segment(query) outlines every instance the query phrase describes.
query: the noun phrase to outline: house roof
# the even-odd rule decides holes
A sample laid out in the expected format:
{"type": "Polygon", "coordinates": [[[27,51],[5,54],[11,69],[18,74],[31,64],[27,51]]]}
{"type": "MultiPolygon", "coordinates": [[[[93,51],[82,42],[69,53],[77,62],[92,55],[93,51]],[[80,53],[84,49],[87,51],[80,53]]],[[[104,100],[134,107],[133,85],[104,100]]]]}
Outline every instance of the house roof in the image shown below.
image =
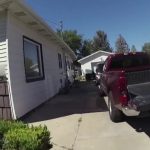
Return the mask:
{"type": "Polygon", "coordinates": [[[69,46],[60,38],[58,36],[47,23],[32,10],[24,1],[25,0],[0,0],[0,11],[7,10],[14,15],[20,20],[26,24],[31,28],[35,30],[41,35],[50,40],[54,41],[56,43],[65,51],[75,60],[76,59],[76,55],[75,54],[69,46]]]}
{"type": "Polygon", "coordinates": [[[96,52],[91,54],[92,55],[89,55],[79,60],[77,61],[81,63],[85,63],[85,62],[90,60],[88,59],[92,59],[93,57],[93,59],[101,56],[102,55],[109,56],[110,54],[114,54],[113,53],[100,50],[96,52]]]}

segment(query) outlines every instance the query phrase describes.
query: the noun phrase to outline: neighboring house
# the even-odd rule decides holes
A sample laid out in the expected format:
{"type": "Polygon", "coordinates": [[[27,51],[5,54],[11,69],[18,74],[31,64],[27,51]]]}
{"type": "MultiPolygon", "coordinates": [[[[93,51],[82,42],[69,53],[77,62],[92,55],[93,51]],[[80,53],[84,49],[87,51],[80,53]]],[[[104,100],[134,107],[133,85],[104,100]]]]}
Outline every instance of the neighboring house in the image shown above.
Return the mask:
{"type": "Polygon", "coordinates": [[[80,64],[81,62],[81,67],[82,75],[85,76],[87,74],[92,74],[94,72],[95,74],[96,69],[96,65],[99,63],[103,63],[106,59],[111,53],[109,52],[107,52],[99,50],[100,51],[98,51],[94,53],[79,60],[78,61],[80,64]]]}
{"type": "Polygon", "coordinates": [[[65,87],[65,80],[68,78],[72,83],[73,79],[73,73],[72,66],[73,62],[76,58],[74,53],[56,34],[43,20],[39,17],[21,0],[0,0],[0,76],[6,76],[8,79],[9,96],[12,115],[14,119],[18,118],[22,116],[50,98],[57,94],[61,88],[65,87]]]}

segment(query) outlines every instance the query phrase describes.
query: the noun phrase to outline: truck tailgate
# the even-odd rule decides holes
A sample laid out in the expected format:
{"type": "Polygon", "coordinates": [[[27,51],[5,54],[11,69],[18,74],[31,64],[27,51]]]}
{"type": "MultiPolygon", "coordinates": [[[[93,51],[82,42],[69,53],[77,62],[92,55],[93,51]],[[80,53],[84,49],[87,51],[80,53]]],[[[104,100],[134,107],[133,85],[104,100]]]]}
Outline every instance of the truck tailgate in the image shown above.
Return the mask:
{"type": "Polygon", "coordinates": [[[127,86],[128,92],[130,96],[131,102],[135,105],[137,110],[140,111],[149,111],[150,109],[150,82],[148,82],[146,83],[135,84],[129,85],[127,86]]]}

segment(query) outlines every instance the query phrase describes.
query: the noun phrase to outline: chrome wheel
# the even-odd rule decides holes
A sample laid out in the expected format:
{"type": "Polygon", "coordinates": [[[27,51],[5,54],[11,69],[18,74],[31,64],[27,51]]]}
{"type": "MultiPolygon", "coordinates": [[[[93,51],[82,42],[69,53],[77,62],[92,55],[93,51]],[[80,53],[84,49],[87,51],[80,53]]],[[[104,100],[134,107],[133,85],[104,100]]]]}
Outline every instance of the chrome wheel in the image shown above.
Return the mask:
{"type": "Polygon", "coordinates": [[[109,107],[109,111],[110,115],[112,114],[112,110],[111,101],[109,99],[109,105],[108,103],[109,107]]]}
{"type": "Polygon", "coordinates": [[[112,98],[112,93],[109,93],[108,98],[108,106],[110,119],[114,122],[119,122],[123,120],[123,114],[120,110],[115,107],[113,103],[113,98],[112,100],[113,96],[112,98]]]}

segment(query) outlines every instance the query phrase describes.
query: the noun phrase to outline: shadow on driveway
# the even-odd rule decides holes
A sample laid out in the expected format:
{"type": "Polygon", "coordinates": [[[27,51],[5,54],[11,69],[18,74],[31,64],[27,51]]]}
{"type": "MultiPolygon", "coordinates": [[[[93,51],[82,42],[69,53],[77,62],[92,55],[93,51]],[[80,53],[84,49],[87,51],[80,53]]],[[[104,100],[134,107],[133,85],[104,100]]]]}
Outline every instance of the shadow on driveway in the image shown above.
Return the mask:
{"type": "MultiPolygon", "coordinates": [[[[45,103],[31,112],[24,116],[22,120],[26,122],[26,123],[30,123],[48,120],[57,118],[71,115],[76,114],[90,113],[97,112],[104,112],[108,111],[107,105],[106,104],[104,98],[101,98],[98,94],[98,90],[94,83],[90,82],[81,82],[78,87],[73,87],[68,94],[64,95],[58,95],[45,103]]],[[[142,132],[146,133],[150,138],[150,117],[140,118],[133,117],[129,117],[124,120],[128,123],[128,124],[138,132],[142,132]]]]}
{"type": "Polygon", "coordinates": [[[45,103],[30,113],[23,117],[23,121],[29,123],[41,121],[48,120],[56,118],[70,115],[75,114],[89,113],[96,112],[104,112],[108,110],[105,102],[103,98],[101,98],[98,94],[98,90],[94,83],[90,82],[81,82],[78,87],[73,87],[68,94],[64,95],[58,95],[45,103]]]}
{"type": "Polygon", "coordinates": [[[136,118],[138,117],[128,117],[126,120],[126,122],[138,132],[143,132],[149,136],[150,138],[150,117],[136,118]]]}

